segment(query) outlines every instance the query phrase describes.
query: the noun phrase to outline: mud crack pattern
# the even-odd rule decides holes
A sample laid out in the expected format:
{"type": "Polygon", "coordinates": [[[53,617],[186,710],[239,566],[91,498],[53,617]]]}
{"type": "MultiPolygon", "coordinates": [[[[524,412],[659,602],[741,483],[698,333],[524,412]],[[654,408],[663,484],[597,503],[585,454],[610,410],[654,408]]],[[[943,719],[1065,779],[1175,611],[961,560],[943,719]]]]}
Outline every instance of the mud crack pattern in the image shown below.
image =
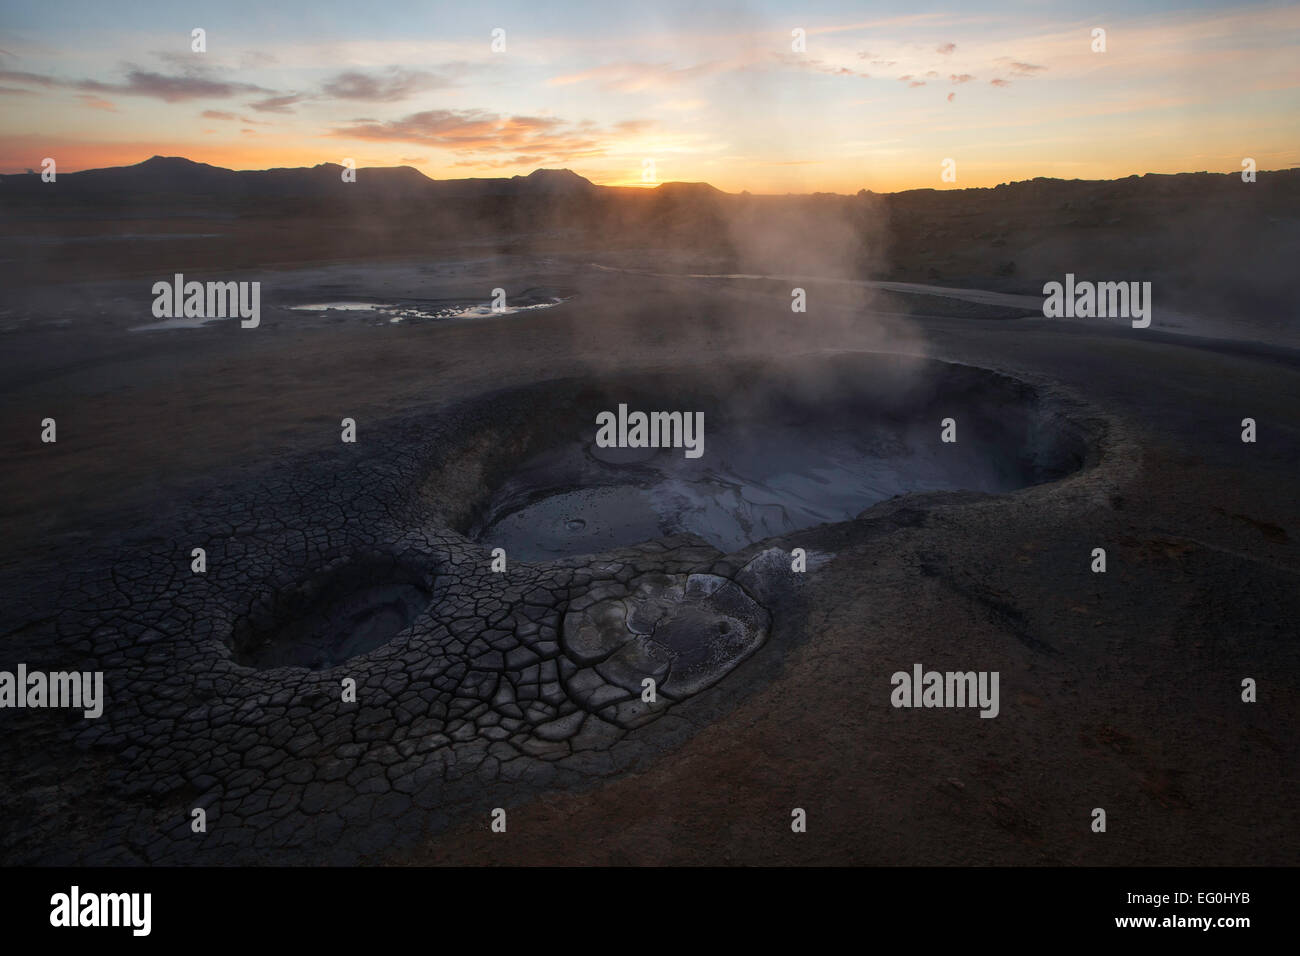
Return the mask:
{"type": "Polygon", "coordinates": [[[106,704],[97,721],[66,711],[12,711],[0,758],[7,783],[0,808],[8,823],[0,850],[6,863],[145,863],[358,862],[437,831],[465,814],[516,801],[540,787],[573,786],[623,770],[702,726],[707,711],[676,713],[682,704],[723,678],[767,639],[773,619],[756,595],[781,589],[783,561],[728,559],[697,539],[681,536],[590,559],[574,558],[492,572],[488,549],[439,524],[418,491],[442,435],[472,431],[475,422],[448,415],[370,427],[371,439],[237,482],[213,482],[196,501],[154,527],[103,545],[67,571],[62,563],[4,576],[6,655],[35,669],[103,670],[106,704]],[[190,571],[194,547],[206,549],[207,573],[190,571]],[[206,810],[207,833],[192,831],[192,809],[206,810]],[[646,677],[657,681],[656,703],[641,700],[646,677]],[[343,679],[355,680],[356,703],[343,702],[343,679]]]}

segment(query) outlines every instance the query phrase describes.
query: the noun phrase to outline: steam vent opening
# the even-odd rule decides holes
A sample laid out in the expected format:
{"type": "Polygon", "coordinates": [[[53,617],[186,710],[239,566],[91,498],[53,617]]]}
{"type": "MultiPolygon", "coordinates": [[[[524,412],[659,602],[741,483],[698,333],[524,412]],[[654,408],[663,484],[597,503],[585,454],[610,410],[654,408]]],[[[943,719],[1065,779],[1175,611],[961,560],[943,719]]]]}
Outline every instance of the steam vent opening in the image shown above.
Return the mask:
{"type": "Polygon", "coordinates": [[[352,558],[316,576],[308,576],[285,587],[271,590],[246,618],[237,623],[232,640],[233,659],[245,666],[263,669],[288,666],[320,671],[383,646],[413,622],[433,602],[432,573],[415,562],[396,555],[373,554],[352,558]]]}
{"type": "Polygon", "coordinates": [[[510,442],[518,454],[511,466],[485,469],[496,475],[463,530],[472,538],[528,562],[603,552],[678,533],[694,533],[726,554],[770,537],[820,524],[850,520],[877,503],[902,493],[964,490],[999,494],[1059,478],[1084,466],[1087,450],[1083,430],[1029,384],[985,369],[901,356],[859,352],[759,367],[712,368],[695,373],[668,373],[567,386],[569,395],[529,395],[535,415],[530,436],[510,442]],[[601,448],[596,444],[596,414],[617,411],[621,402],[631,411],[704,412],[702,455],[690,458],[683,448],[601,448]],[[955,442],[941,441],[944,419],[955,421],[955,442]]]}

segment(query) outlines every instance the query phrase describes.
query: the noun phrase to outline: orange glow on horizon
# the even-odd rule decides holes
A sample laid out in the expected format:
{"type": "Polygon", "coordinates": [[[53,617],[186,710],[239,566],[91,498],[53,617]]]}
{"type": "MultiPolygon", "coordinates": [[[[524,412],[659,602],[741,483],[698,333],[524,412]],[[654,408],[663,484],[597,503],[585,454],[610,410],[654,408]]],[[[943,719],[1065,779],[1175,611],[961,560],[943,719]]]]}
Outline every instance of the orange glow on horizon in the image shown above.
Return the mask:
{"type": "MultiPolygon", "coordinates": [[[[933,173],[902,162],[893,165],[837,164],[836,172],[824,171],[815,179],[804,176],[776,179],[763,175],[769,164],[755,163],[747,168],[730,165],[726,174],[715,176],[704,170],[691,171],[686,160],[675,162],[680,175],[662,176],[654,183],[643,182],[637,169],[634,176],[626,175],[627,164],[609,161],[570,165],[573,171],[597,185],[625,188],[653,188],[665,182],[707,183],[724,192],[775,195],[821,192],[851,195],[865,189],[876,194],[928,188],[939,190],[989,187],[1037,178],[1108,180],[1149,173],[1168,174],[1207,171],[1225,173],[1240,172],[1230,156],[1218,164],[1156,157],[1132,157],[1116,163],[1089,163],[1084,170],[1075,162],[1024,164],[1011,168],[966,164],[957,183],[939,182],[937,162],[933,173]]],[[[61,172],[134,165],[156,155],[181,157],[200,163],[235,170],[307,167],[353,158],[358,168],[410,166],[432,179],[504,178],[529,174],[537,167],[501,168],[465,166],[437,166],[423,157],[372,155],[337,147],[329,155],[300,145],[205,143],[185,142],[115,142],[44,139],[28,136],[8,138],[0,149],[0,171],[14,173],[40,169],[42,158],[53,155],[61,172]]],[[[1291,168],[1282,155],[1256,157],[1261,172],[1291,168]]]]}

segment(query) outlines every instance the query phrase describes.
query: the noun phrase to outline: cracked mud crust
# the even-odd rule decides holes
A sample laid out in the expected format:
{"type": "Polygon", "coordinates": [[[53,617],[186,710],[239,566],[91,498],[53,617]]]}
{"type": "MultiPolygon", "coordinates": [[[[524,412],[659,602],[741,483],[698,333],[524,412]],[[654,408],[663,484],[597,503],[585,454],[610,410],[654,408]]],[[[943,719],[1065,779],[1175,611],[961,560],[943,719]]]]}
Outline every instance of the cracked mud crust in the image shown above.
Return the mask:
{"type": "MultiPolygon", "coordinates": [[[[657,539],[603,554],[536,563],[509,560],[506,572],[492,571],[488,549],[449,526],[448,515],[463,524],[515,456],[557,440],[578,418],[554,415],[555,404],[600,404],[601,387],[563,382],[496,395],[366,428],[367,441],[283,464],[239,483],[209,489],[170,520],[88,555],[84,567],[32,593],[42,610],[11,606],[5,623],[12,652],[106,672],[107,699],[102,719],[78,722],[63,714],[19,714],[3,755],[21,785],[6,790],[4,814],[16,822],[2,849],[12,863],[354,862],[439,832],[457,818],[547,788],[589,786],[682,742],[765,681],[800,628],[802,575],[791,573],[788,550],[757,545],[728,556],[688,535],[657,539]],[[783,639],[741,682],[725,680],[779,632],[783,639]],[[200,838],[190,830],[191,809],[204,808],[210,830],[200,838]],[[206,549],[206,573],[190,572],[192,547],[206,549]],[[355,702],[344,701],[343,682],[355,681],[355,702]]],[[[813,552],[814,569],[830,556],[813,552]]]]}

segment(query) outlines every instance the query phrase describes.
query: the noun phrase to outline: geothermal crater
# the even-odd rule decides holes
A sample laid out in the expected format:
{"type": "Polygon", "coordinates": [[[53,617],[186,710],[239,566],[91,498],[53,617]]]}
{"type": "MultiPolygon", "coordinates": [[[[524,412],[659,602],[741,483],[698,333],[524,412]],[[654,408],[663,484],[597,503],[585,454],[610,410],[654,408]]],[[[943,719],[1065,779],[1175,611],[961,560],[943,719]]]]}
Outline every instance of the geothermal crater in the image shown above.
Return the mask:
{"type": "Polygon", "coordinates": [[[1061,477],[1083,466],[1087,448],[1081,431],[1030,385],[984,369],[898,356],[862,353],[781,365],[780,369],[715,369],[585,384],[576,395],[535,396],[530,412],[520,412],[513,434],[497,437],[497,446],[513,450],[512,464],[488,452],[474,512],[459,528],[472,539],[528,562],[603,552],[687,532],[728,553],[791,531],[851,519],[878,502],[903,493],[954,490],[1002,493],[1061,477]],[[596,415],[623,405],[639,411],[704,412],[702,455],[689,458],[682,448],[604,448],[596,446],[596,415]],[[955,421],[955,442],[941,441],[942,421],[955,421]]]}
{"type": "Polygon", "coordinates": [[[267,591],[262,600],[235,627],[231,642],[235,662],[259,669],[289,666],[318,670],[328,668],[386,644],[419,616],[433,601],[432,574],[413,557],[375,553],[352,557],[323,573],[295,581],[279,589],[267,591]]]}

